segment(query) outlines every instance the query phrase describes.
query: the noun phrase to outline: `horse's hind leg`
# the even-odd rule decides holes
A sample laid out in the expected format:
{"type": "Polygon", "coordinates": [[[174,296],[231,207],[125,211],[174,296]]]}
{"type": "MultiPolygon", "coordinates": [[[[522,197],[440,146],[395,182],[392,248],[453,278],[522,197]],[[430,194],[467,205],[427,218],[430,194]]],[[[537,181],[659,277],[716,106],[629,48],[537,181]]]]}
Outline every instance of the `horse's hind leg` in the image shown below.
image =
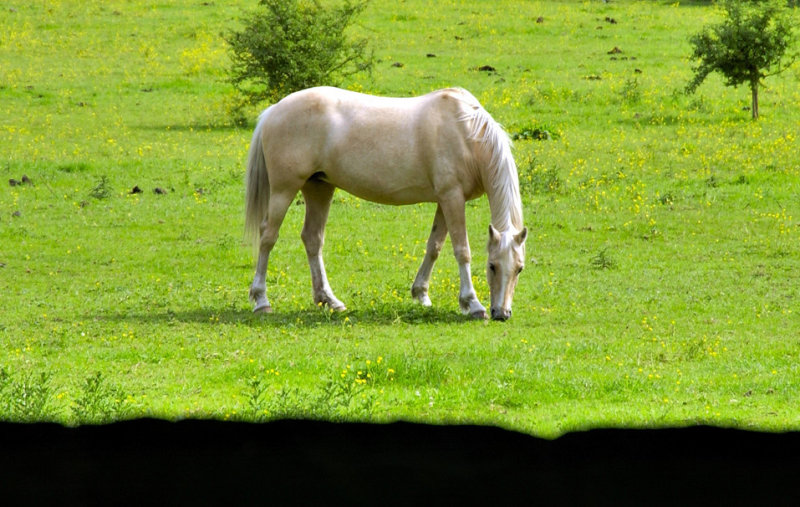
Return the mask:
{"type": "Polygon", "coordinates": [[[266,278],[269,256],[277,240],[280,227],[287,211],[295,195],[295,193],[284,192],[284,193],[271,194],[267,217],[261,225],[261,232],[259,250],[259,256],[255,275],[250,290],[250,299],[255,302],[254,312],[261,312],[270,313],[272,309],[266,295],[266,278]]]}
{"type": "Polygon", "coordinates": [[[306,210],[305,220],[301,236],[305,246],[311,273],[313,296],[315,304],[323,304],[335,311],[344,311],[347,307],[335,297],[328,281],[322,255],[322,249],[324,242],[324,232],[335,187],[328,183],[318,179],[311,179],[303,186],[302,191],[305,200],[306,210]]]}
{"type": "Polygon", "coordinates": [[[411,292],[413,297],[424,306],[431,306],[431,301],[428,295],[429,282],[434,264],[438,257],[447,235],[447,228],[441,206],[437,206],[436,212],[430,235],[428,239],[424,258],[413,283],[411,292]]]}

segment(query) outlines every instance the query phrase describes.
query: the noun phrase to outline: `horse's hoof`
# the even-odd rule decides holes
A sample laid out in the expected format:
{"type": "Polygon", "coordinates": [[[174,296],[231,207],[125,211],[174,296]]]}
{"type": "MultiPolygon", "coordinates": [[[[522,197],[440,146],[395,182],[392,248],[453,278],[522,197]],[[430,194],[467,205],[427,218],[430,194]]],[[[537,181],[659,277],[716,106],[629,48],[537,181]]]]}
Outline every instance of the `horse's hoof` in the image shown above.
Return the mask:
{"type": "Polygon", "coordinates": [[[264,306],[256,307],[253,311],[254,314],[269,314],[273,313],[273,311],[270,305],[266,305],[264,306]]]}
{"type": "Polygon", "coordinates": [[[430,307],[432,306],[432,302],[427,294],[420,297],[415,298],[419,304],[424,307],[430,307]]]}
{"type": "Polygon", "coordinates": [[[347,310],[346,306],[342,302],[337,299],[331,299],[327,298],[321,300],[316,303],[319,308],[327,307],[330,311],[335,312],[343,312],[347,310]]]}
{"type": "Polygon", "coordinates": [[[479,310],[474,312],[470,313],[470,317],[473,319],[478,320],[487,320],[488,318],[487,312],[484,310],[479,310]]]}
{"type": "Polygon", "coordinates": [[[419,287],[412,287],[411,293],[413,298],[420,304],[425,307],[429,307],[433,305],[428,295],[427,290],[419,287]]]}
{"type": "Polygon", "coordinates": [[[338,301],[338,304],[333,304],[329,306],[334,312],[343,312],[347,310],[346,306],[342,303],[338,301]]]}

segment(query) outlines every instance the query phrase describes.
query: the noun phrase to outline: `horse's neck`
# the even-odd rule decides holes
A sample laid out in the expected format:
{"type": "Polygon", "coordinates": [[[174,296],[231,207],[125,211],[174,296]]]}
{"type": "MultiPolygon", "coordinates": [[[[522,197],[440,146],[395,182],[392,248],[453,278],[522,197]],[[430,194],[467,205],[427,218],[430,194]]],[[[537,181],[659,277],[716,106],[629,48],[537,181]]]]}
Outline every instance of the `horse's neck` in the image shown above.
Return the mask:
{"type": "Polygon", "coordinates": [[[477,102],[473,96],[469,95],[474,103],[461,117],[461,120],[470,122],[470,132],[467,138],[476,142],[476,158],[481,169],[484,188],[488,196],[492,217],[492,225],[501,232],[511,228],[522,230],[522,213],[517,170],[510,148],[510,140],[505,132],[477,102]]]}
{"type": "Polygon", "coordinates": [[[500,167],[496,174],[487,182],[486,189],[491,215],[492,225],[499,231],[513,229],[518,231],[522,229],[523,224],[519,186],[516,176],[516,170],[510,166],[514,162],[510,162],[500,167]]]}

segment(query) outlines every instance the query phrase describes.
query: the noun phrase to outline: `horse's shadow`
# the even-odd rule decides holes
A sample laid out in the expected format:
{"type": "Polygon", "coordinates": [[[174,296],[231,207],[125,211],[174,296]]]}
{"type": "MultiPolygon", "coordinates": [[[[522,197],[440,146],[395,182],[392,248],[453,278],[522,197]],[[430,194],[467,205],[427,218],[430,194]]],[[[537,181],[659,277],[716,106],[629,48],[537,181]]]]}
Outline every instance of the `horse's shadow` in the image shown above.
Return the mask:
{"type": "Polygon", "coordinates": [[[325,308],[313,308],[285,311],[278,310],[270,314],[255,314],[247,309],[217,308],[207,307],[177,311],[166,308],[144,313],[138,312],[131,313],[123,312],[93,315],[98,320],[155,324],[183,323],[216,325],[221,324],[233,324],[259,328],[274,328],[291,327],[314,328],[322,326],[373,325],[447,323],[467,322],[471,318],[451,309],[430,307],[415,305],[383,306],[377,308],[348,310],[343,312],[331,312],[325,308]]]}

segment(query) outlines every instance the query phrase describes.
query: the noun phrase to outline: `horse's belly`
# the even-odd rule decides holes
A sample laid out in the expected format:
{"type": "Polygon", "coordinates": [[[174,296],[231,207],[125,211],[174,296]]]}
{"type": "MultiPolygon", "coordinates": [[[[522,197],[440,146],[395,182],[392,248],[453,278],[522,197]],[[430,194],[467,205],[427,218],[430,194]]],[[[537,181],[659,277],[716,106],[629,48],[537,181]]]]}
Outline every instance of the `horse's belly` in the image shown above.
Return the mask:
{"type": "Polygon", "coordinates": [[[386,204],[408,204],[435,201],[429,170],[431,163],[422,156],[418,147],[408,140],[409,134],[402,132],[395,133],[394,137],[386,133],[384,129],[374,128],[369,130],[376,136],[351,135],[338,138],[334,149],[328,151],[321,164],[325,169],[326,179],[337,187],[363,199],[386,204]]]}
{"type": "Polygon", "coordinates": [[[415,178],[409,175],[396,174],[390,177],[380,171],[370,174],[348,174],[347,170],[334,173],[324,179],[339,188],[359,198],[379,203],[396,205],[411,204],[422,202],[435,202],[436,200],[433,190],[425,179],[415,178]]]}

